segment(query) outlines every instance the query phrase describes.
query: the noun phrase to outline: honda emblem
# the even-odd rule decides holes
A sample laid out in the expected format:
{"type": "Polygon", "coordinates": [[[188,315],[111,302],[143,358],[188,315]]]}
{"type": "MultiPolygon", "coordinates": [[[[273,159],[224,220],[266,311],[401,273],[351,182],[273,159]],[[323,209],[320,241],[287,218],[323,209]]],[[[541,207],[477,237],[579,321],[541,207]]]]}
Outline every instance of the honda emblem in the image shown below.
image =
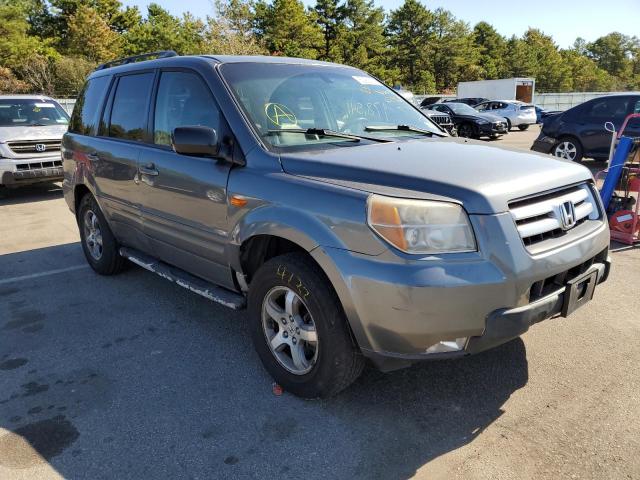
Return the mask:
{"type": "Polygon", "coordinates": [[[560,205],[560,218],[562,225],[562,230],[568,230],[574,227],[576,223],[575,207],[573,201],[566,201],[560,205]]]}
{"type": "Polygon", "coordinates": [[[40,144],[35,144],[35,150],[38,152],[45,152],[46,150],[46,145],[44,144],[38,143],[40,144]]]}

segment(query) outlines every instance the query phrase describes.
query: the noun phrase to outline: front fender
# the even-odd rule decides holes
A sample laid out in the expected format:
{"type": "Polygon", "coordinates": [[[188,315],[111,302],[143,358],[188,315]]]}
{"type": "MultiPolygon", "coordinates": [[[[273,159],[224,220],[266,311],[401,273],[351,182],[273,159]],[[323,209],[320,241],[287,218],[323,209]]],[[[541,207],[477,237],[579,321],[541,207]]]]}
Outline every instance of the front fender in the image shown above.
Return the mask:
{"type": "Polygon", "coordinates": [[[348,280],[341,271],[341,267],[358,258],[372,258],[376,257],[363,254],[353,254],[341,239],[331,228],[314,216],[303,211],[288,207],[271,205],[255,209],[246,215],[234,228],[229,242],[231,265],[235,270],[241,272],[240,257],[240,246],[249,239],[258,235],[268,235],[287,239],[308,251],[327,277],[338,297],[345,312],[356,341],[361,348],[371,348],[369,339],[364,331],[350,292],[348,280]]]}
{"type": "Polygon", "coordinates": [[[231,266],[240,272],[240,246],[250,238],[260,235],[268,235],[283,238],[296,244],[309,252],[321,245],[334,248],[343,249],[347,248],[343,241],[324,223],[313,215],[301,210],[283,206],[271,205],[264,205],[249,212],[236,224],[231,233],[229,242],[231,266]]]}

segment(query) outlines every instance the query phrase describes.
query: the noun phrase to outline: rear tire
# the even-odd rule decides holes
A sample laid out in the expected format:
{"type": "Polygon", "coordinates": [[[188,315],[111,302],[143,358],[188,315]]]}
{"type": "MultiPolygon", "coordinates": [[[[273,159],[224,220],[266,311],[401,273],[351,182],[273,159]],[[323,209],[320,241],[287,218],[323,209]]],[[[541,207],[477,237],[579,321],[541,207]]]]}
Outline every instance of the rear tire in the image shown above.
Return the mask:
{"type": "Polygon", "coordinates": [[[522,124],[518,126],[519,130],[522,131],[526,131],[529,127],[529,125],[527,124],[522,124]]]}
{"type": "Polygon", "coordinates": [[[119,246],[108,225],[105,218],[98,205],[95,199],[91,194],[87,193],[80,201],[77,218],[79,227],[82,247],[86,258],[93,270],[102,275],[112,275],[117,273],[123,269],[125,263],[125,259],[119,255],[119,246]]]}
{"type": "Polygon", "coordinates": [[[352,339],[345,314],[337,296],[325,275],[315,263],[302,253],[292,253],[273,258],[260,267],[251,283],[248,299],[249,314],[253,344],[264,366],[278,384],[291,393],[304,398],[330,397],[349,386],[360,374],[364,365],[364,359],[352,339]]]}
{"type": "Polygon", "coordinates": [[[583,149],[579,141],[573,137],[566,136],[560,138],[557,144],[553,147],[552,152],[554,156],[560,158],[577,162],[581,161],[583,157],[583,149]]]}

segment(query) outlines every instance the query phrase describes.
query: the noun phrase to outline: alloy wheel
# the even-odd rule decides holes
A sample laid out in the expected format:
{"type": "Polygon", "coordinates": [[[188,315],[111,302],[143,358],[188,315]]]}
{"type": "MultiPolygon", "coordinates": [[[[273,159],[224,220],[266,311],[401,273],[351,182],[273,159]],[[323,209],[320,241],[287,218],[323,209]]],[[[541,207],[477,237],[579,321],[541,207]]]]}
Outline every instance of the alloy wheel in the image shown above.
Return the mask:
{"type": "Polygon", "coordinates": [[[89,209],[86,212],[84,216],[84,223],[85,243],[90,254],[96,261],[101,259],[103,251],[103,243],[102,234],[98,217],[93,211],[89,209]]]}
{"type": "Polygon", "coordinates": [[[303,375],[311,371],[317,360],[318,352],[318,338],[315,324],[308,308],[300,296],[287,286],[276,286],[265,295],[262,306],[262,323],[264,335],[271,352],[279,363],[287,370],[296,375],[303,375]]]}
{"type": "Polygon", "coordinates": [[[554,151],[554,155],[557,157],[573,161],[576,157],[577,149],[574,143],[570,141],[562,141],[555,147],[554,151]]]}

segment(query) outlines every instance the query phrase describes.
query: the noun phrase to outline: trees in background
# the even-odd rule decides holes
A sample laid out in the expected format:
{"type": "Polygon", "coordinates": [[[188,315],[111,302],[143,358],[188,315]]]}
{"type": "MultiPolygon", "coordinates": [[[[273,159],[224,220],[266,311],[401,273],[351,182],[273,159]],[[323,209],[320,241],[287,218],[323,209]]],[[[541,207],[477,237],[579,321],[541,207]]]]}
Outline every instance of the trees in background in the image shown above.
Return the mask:
{"type": "Polygon", "coordinates": [[[419,93],[451,92],[459,81],[517,76],[536,77],[538,91],[602,91],[640,89],[640,39],[614,32],[589,43],[579,37],[571,48],[558,48],[551,37],[536,29],[529,29],[520,37],[506,38],[486,21],[472,27],[444,9],[431,10],[418,0],[406,0],[396,9],[386,13],[371,0],[317,0],[313,8],[306,8],[300,0],[215,0],[211,16],[201,20],[188,13],[176,17],[156,3],[150,3],[145,16],[135,7],[124,7],[119,0],[0,0],[0,93],[29,91],[74,96],[80,89],[86,75],[99,63],[123,56],[170,48],[181,54],[215,53],[222,54],[265,54],[295,56],[344,63],[366,70],[389,84],[400,84],[419,93]]]}

